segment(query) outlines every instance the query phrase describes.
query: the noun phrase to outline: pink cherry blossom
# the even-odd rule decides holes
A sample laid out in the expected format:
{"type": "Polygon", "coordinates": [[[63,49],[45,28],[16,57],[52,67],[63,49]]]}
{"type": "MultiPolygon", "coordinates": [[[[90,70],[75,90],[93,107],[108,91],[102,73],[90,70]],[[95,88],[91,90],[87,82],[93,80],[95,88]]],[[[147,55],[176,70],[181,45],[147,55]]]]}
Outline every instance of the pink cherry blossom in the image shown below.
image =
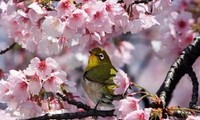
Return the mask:
{"type": "Polygon", "coordinates": [[[63,108],[64,108],[66,112],[73,112],[78,111],[77,107],[68,103],[69,102],[64,101],[62,102],[63,108]]]}
{"type": "Polygon", "coordinates": [[[63,35],[66,42],[66,45],[70,47],[78,45],[81,37],[83,33],[79,31],[81,33],[77,33],[77,31],[70,28],[66,27],[64,31],[64,35],[63,35]]]}
{"type": "Polygon", "coordinates": [[[14,99],[21,101],[26,101],[28,99],[29,95],[28,90],[27,91],[28,84],[26,80],[26,78],[22,71],[18,71],[12,70],[10,72],[11,75],[8,76],[8,81],[13,84],[11,88],[9,89],[11,93],[12,90],[12,94],[14,98],[14,99]]]}
{"type": "Polygon", "coordinates": [[[42,29],[46,34],[51,36],[53,37],[57,37],[61,36],[64,30],[65,25],[62,21],[61,23],[61,20],[57,18],[52,16],[47,16],[49,17],[45,17],[45,19],[42,23],[42,29]]]}
{"type": "Polygon", "coordinates": [[[86,17],[87,17],[87,15],[84,10],[78,9],[76,9],[76,10],[72,12],[72,13],[67,20],[68,21],[68,25],[71,29],[75,29],[82,28],[84,26],[86,17]]]}
{"type": "Polygon", "coordinates": [[[56,99],[54,99],[50,101],[50,105],[51,111],[55,111],[60,109],[61,107],[59,101],[56,99]]]}
{"type": "Polygon", "coordinates": [[[190,0],[176,0],[178,1],[174,1],[172,2],[173,6],[172,6],[175,11],[182,11],[187,9],[188,8],[192,1],[190,0]]]}
{"type": "Polygon", "coordinates": [[[12,89],[13,93],[12,93],[16,99],[18,99],[22,101],[26,101],[29,97],[30,95],[27,88],[28,88],[28,83],[24,81],[15,81],[17,82],[13,87],[12,89]]]}
{"type": "MultiPolygon", "coordinates": [[[[52,58],[48,58],[44,61],[42,61],[38,58],[36,57],[31,60],[31,64],[29,65],[30,69],[31,69],[35,70],[37,75],[42,78],[45,79],[49,77],[50,77],[52,70],[58,67],[58,65],[52,58]]],[[[32,73],[35,74],[35,72],[32,73]]]]}
{"type": "Polygon", "coordinates": [[[114,94],[118,95],[119,94],[124,94],[127,90],[130,84],[129,77],[128,79],[126,72],[125,74],[122,70],[118,70],[118,72],[114,78],[113,79],[114,82],[117,86],[118,87],[114,89],[114,94]]]}
{"type": "Polygon", "coordinates": [[[73,93],[77,93],[77,89],[75,87],[77,83],[73,81],[64,81],[66,88],[69,92],[73,93]]]}
{"type": "Polygon", "coordinates": [[[6,110],[1,110],[0,108],[0,117],[6,120],[14,120],[19,119],[19,117],[13,116],[9,113],[6,112],[6,110]]]}
{"type": "Polygon", "coordinates": [[[21,71],[11,70],[9,75],[7,81],[1,80],[0,83],[0,89],[2,94],[0,97],[0,101],[6,103],[7,103],[8,107],[11,111],[19,111],[21,116],[26,117],[31,117],[39,115],[50,110],[58,110],[62,109],[62,108],[61,104],[63,103],[58,102],[57,98],[55,95],[56,92],[61,91],[61,85],[63,85],[62,88],[63,89],[67,90],[71,96],[73,96],[73,92],[75,93],[77,92],[75,88],[76,83],[72,81],[68,81],[66,78],[66,73],[60,69],[57,62],[53,59],[51,58],[47,58],[43,61],[36,57],[31,60],[31,62],[29,65],[25,70],[21,71]],[[47,94],[47,92],[51,93],[51,95],[47,94]],[[42,104],[37,104],[40,103],[42,104]]]}
{"type": "Polygon", "coordinates": [[[12,111],[18,110],[17,109],[19,106],[21,101],[19,100],[21,99],[16,99],[16,98],[12,93],[12,91],[10,91],[6,93],[1,99],[1,100],[3,103],[7,103],[8,109],[12,111]]]}
{"type": "Polygon", "coordinates": [[[138,14],[137,20],[135,19],[131,20],[126,10],[117,0],[98,1],[94,0],[79,0],[74,2],[67,0],[61,0],[54,7],[52,11],[48,11],[46,8],[41,7],[39,3],[35,2],[25,3],[27,2],[20,2],[25,5],[18,6],[15,4],[9,3],[13,8],[9,13],[14,15],[12,17],[8,16],[7,12],[9,11],[7,6],[3,11],[2,16],[4,21],[2,25],[8,28],[8,32],[12,38],[23,47],[33,52],[36,51],[42,55],[46,54],[51,55],[60,53],[64,46],[81,46],[82,43],[81,38],[86,35],[89,35],[89,40],[85,41],[85,44],[90,41],[95,41],[103,45],[103,41],[124,33],[131,31],[132,33],[142,31],[140,30],[148,28],[158,23],[154,18],[154,16],[144,14],[145,10],[148,5],[142,5],[144,8],[136,6],[138,14]],[[66,32],[68,28],[73,29],[70,33],[66,32]],[[76,4],[81,3],[80,6],[76,4]],[[6,24],[10,22],[13,24],[6,24]],[[15,8],[16,5],[19,8],[15,8]],[[109,35],[111,34],[115,35],[115,36],[109,35]]]}
{"type": "Polygon", "coordinates": [[[8,81],[2,80],[0,80],[0,98],[1,100],[3,96],[8,92],[9,92],[9,87],[10,89],[11,85],[8,81]]]}
{"type": "Polygon", "coordinates": [[[45,99],[40,101],[41,102],[41,106],[40,106],[44,112],[48,112],[49,110],[50,105],[49,107],[50,100],[49,99],[45,99]]]}
{"type": "Polygon", "coordinates": [[[189,115],[186,120],[199,120],[200,118],[200,116],[195,116],[189,115]]]}
{"type": "Polygon", "coordinates": [[[128,64],[132,62],[133,61],[132,57],[133,58],[131,53],[134,51],[134,47],[131,43],[126,41],[122,41],[121,43],[120,41],[119,49],[121,56],[121,58],[123,58],[124,63],[128,64]]]}
{"type": "Polygon", "coordinates": [[[42,87],[42,83],[41,80],[37,74],[33,74],[35,75],[29,77],[31,78],[27,80],[29,80],[28,85],[28,89],[30,93],[34,95],[35,94],[39,94],[40,91],[42,87]]]}
{"type": "Polygon", "coordinates": [[[50,92],[50,91],[55,93],[61,90],[60,87],[61,84],[63,84],[66,76],[67,75],[63,72],[53,72],[55,73],[51,73],[51,77],[50,77],[44,81],[44,86],[43,84],[44,89],[48,92],[50,92]]]}
{"type": "Polygon", "coordinates": [[[36,12],[36,13],[40,14],[44,14],[44,10],[42,10],[42,9],[39,5],[38,3],[34,2],[27,7],[30,8],[36,12]]]}
{"type": "Polygon", "coordinates": [[[106,43],[105,41],[105,45],[104,48],[108,54],[112,62],[115,67],[121,67],[125,64],[123,63],[127,63],[127,64],[131,62],[132,60],[131,52],[132,53],[134,49],[134,46],[130,43],[126,41],[122,41],[124,42],[120,42],[118,46],[112,45],[114,44],[106,43]]]}
{"type": "Polygon", "coordinates": [[[29,101],[24,102],[20,105],[19,110],[19,111],[23,117],[27,118],[31,118],[32,117],[41,115],[43,112],[40,106],[39,106],[34,102],[29,100],[29,101]]]}
{"type": "Polygon", "coordinates": [[[58,14],[59,16],[68,15],[74,10],[75,10],[75,5],[73,4],[68,0],[61,0],[60,2],[59,0],[58,7],[57,5],[56,9],[58,12],[58,14]]]}
{"type": "Polygon", "coordinates": [[[173,15],[176,15],[176,18],[174,22],[175,28],[175,30],[179,33],[184,33],[189,30],[191,29],[191,24],[193,23],[192,14],[189,12],[184,11],[179,14],[178,13],[173,15]]]}
{"type": "Polygon", "coordinates": [[[113,101],[113,103],[115,106],[115,110],[114,114],[118,116],[117,117],[118,119],[122,119],[128,114],[133,111],[139,110],[140,108],[140,106],[138,102],[139,102],[139,99],[137,99],[133,97],[126,97],[126,98],[119,101],[113,101]]]}
{"type": "Polygon", "coordinates": [[[127,120],[149,120],[150,116],[151,109],[149,108],[150,109],[141,110],[143,109],[132,111],[134,112],[130,112],[129,115],[128,113],[124,119],[127,120]]]}
{"type": "Polygon", "coordinates": [[[42,55],[53,55],[57,54],[62,50],[63,46],[61,42],[60,43],[60,39],[50,36],[49,35],[46,39],[46,35],[39,43],[38,48],[38,53],[42,55]]]}

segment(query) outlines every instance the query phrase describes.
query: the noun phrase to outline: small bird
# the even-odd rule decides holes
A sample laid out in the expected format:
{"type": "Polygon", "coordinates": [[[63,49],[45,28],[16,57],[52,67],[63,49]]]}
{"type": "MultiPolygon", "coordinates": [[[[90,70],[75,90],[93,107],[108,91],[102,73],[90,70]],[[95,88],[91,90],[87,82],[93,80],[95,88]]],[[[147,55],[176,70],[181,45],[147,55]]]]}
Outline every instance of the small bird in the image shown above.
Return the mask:
{"type": "Polygon", "coordinates": [[[113,77],[115,77],[117,72],[117,71],[113,65],[112,64],[110,59],[108,55],[104,49],[99,47],[97,47],[88,52],[90,53],[90,56],[89,57],[88,64],[85,69],[83,75],[82,85],[84,90],[86,94],[95,105],[96,103],[95,109],[96,109],[98,105],[98,108],[103,109],[113,109],[114,107],[112,103],[112,101],[116,99],[120,99],[122,97],[119,95],[114,95],[114,88],[116,88],[117,87],[113,81],[113,77]]]}

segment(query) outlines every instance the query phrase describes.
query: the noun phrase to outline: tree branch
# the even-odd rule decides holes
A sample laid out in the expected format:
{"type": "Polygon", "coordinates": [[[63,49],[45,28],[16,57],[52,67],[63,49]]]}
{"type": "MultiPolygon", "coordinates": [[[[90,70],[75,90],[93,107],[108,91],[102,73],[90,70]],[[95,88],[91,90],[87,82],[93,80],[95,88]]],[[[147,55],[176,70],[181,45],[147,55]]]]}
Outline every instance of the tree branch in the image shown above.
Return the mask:
{"type": "Polygon", "coordinates": [[[142,3],[146,4],[152,1],[153,0],[137,0],[132,3],[133,4],[138,4],[142,3]]]}
{"type": "MultiPolygon", "coordinates": [[[[132,3],[133,4],[138,4],[142,3],[146,4],[152,1],[153,0],[137,0],[132,3]]],[[[118,3],[124,3],[124,1],[122,0],[118,0],[118,3]]],[[[104,2],[107,0],[102,0],[104,2]]]]}
{"type": "Polygon", "coordinates": [[[90,110],[82,112],[67,113],[55,114],[50,114],[48,113],[42,116],[40,116],[28,119],[26,120],[41,120],[54,119],[58,120],[65,119],[81,119],[92,116],[98,116],[105,117],[114,116],[114,110],[106,110],[108,111],[98,110],[90,109],[90,110]]]}
{"type": "Polygon", "coordinates": [[[50,114],[48,113],[42,116],[40,116],[28,119],[26,120],[39,120],[54,119],[58,120],[63,119],[80,119],[88,117],[95,116],[107,117],[114,116],[114,110],[98,110],[90,108],[89,106],[84,104],[80,102],[74,101],[76,100],[71,99],[66,96],[62,95],[61,93],[57,93],[58,96],[62,98],[63,101],[67,101],[70,104],[77,106],[78,108],[82,108],[86,111],[80,112],[68,113],[54,114],[50,114]]]}
{"type": "Polygon", "coordinates": [[[60,99],[61,97],[63,101],[66,101],[70,104],[77,106],[77,108],[83,108],[85,110],[90,110],[91,109],[90,106],[87,105],[82,103],[83,102],[78,102],[72,99],[68,98],[68,97],[63,95],[60,93],[56,93],[56,95],[60,97],[60,99]]]}
{"type": "Polygon", "coordinates": [[[15,48],[13,47],[17,44],[15,43],[16,42],[12,43],[9,47],[5,49],[0,51],[0,54],[5,54],[5,53],[13,48],[15,48]]]}
{"type": "Polygon", "coordinates": [[[157,94],[160,98],[162,102],[162,107],[165,108],[171,100],[172,94],[176,86],[182,77],[188,70],[188,68],[192,66],[200,54],[200,37],[196,37],[198,38],[195,38],[193,43],[191,43],[188,47],[184,49],[182,53],[179,57],[171,67],[163,83],[157,92],[157,94]]]}

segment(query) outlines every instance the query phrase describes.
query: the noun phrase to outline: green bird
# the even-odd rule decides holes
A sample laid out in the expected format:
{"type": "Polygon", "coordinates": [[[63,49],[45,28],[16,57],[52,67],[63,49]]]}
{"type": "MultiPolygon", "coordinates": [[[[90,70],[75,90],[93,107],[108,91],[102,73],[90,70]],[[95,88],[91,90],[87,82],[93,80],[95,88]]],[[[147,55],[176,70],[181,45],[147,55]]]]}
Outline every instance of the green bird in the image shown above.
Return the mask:
{"type": "Polygon", "coordinates": [[[113,109],[114,107],[112,103],[112,101],[116,99],[119,99],[123,96],[118,95],[114,95],[114,88],[116,88],[117,87],[113,81],[113,77],[115,77],[117,72],[117,71],[114,66],[113,66],[109,57],[105,50],[99,47],[97,47],[88,52],[90,53],[90,56],[89,57],[88,64],[85,69],[84,71],[82,83],[83,88],[86,94],[93,103],[96,104],[95,108],[100,107],[100,110],[103,106],[103,109],[113,109]]]}

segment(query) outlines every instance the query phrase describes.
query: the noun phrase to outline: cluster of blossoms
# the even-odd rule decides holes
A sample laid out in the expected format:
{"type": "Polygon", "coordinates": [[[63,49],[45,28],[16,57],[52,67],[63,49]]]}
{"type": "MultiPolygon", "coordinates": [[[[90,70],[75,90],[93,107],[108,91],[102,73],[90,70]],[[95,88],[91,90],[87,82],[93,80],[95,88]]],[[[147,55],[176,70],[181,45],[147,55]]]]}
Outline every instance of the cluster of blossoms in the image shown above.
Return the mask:
{"type": "MultiPolygon", "coordinates": [[[[116,115],[117,119],[134,120],[148,120],[150,117],[151,108],[147,109],[143,109],[140,105],[140,100],[132,96],[128,96],[118,101],[113,101],[113,103],[115,106],[115,110],[114,114],[116,115]]],[[[114,79],[114,83],[118,86],[114,91],[114,94],[118,95],[121,94],[123,94],[128,91],[127,90],[131,83],[126,73],[125,73],[121,70],[119,70],[115,77],[112,79],[114,79]]]]}
{"type": "Polygon", "coordinates": [[[20,114],[20,116],[29,117],[37,116],[47,112],[65,109],[67,111],[75,111],[78,109],[74,106],[70,105],[66,102],[63,101],[55,96],[55,93],[58,92],[67,91],[73,98],[73,93],[75,93],[76,92],[75,83],[66,79],[66,73],[60,69],[58,65],[55,60],[51,58],[47,58],[45,61],[41,61],[38,57],[32,59],[30,64],[29,65],[25,70],[21,71],[11,70],[7,79],[8,80],[1,80],[0,83],[0,94],[1,92],[0,98],[1,102],[6,103],[7,103],[8,107],[7,109],[14,112],[15,115],[20,114]]]}
{"type": "Polygon", "coordinates": [[[137,99],[133,97],[126,97],[126,98],[119,101],[115,101],[113,102],[115,106],[115,114],[117,115],[118,119],[133,120],[148,120],[150,117],[151,108],[146,108],[143,110],[144,109],[140,107],[139,103],[139,99],[137,99]]]}
{"type": "MultiPolygon", "coordinates": [[[[163,114],[161,109],[151,108],[143,108],[140,103],[143,98],[149,96],[150,100],[154,100],[153,101],[157,99],[157,97],[147,91],[146,91],[145,95],[140,97],[141,98],[135,98],[137,97],[133,96],[137,94],[137,92],[129,91],[128,88],[129,87],[133,85],[133,86],[141,88],[141,87],[136,85],[136,84],[131,83],[129,78],[128,78],[127,74],[122,71],[123,70],[118,70],[118,72],[114,78],[113,77],[114,83],[119,87],[115,88],[114,93],[116,95],[118,95],[126,93],[127,94],[124,99],[119,100],[115,100],[111,103],[113,103],[115,107],[114,115],[115,113],[116,117],[109,118],[109,119],[118,120],[116,119],[131,120],[147,120],[151,119],[158,118],[161,120],[170,120],[170,117],[164,118],[162,118],[163,114]]],[[[189,115],[186,120],[199,120],[200,117],[198,116],[189,115]]],[[[171,112],[173,112],[173,109],[171,109],[171,112]]]]}
{"type": "MultiPolygon", "coordinates": [[[[78,76],[75,70],[81,66],[85,65],[87,60],[85,52],[96,46],[102,46],[108,53],[114,66],[121,67],[125,63],[130,64],[131,52],[134,48],[130,42],[118,40],[118,35],[129,32],[133,34],[137,33],[145,29],[143,33],[147,40],[151,39],[152,46],[160,57],[176,58],[179,54],[193,39],[198,34],[194,32],[193,24],[200,24],[200,20],[199,15],[195,15],[193,8],[198,1],[196,0],[153,0],[146,4],[133,4],[134,0],[108,0],[104,1],[92,0],[62,0],[58,1],[50,0],[0,0],[0,26],[4,29],[10,38],[27,50],[38,53],[41,55],[51,55],[60,53],[55,59],[49,58],[42,62],[39,58],[32,59],[30,64],[25,70],[21,71],[11,70],[7,80],[0,80],[0,100],[8,105],[8,109],[21,116],[28,117],[38,116],[47,112],[58,110],[63,110],[70,112],[77,111],[77,108],[60,99],[55,96],[55,92],[60,92],[67,91],[70,96],[74,98],[73,94],[78,94],[75,87],[76,83],[68,80],[65,72],[70,73],[69,77],[73,79],[78,76]],[[151,34],[155,35],[152,39],[151,34]]],[[[139,104],[140,100],[133,97],[128,96],[121,100],[113,102],[116,110],[115,112],[117,119],[124,119],[129,120],[136,119],[140,119],[144,120],[149,119],[151,113],[151,109],[143,109],[139,104]]],[[[115,84],[119,86],[113,91],[116,95],[125,93],[130,83],[129,79],[123,71],[119,70],[114,80],[115,84]]],[[[187,120],[198,119],[200,117],[189,116],[187,120]]],[[[18,61],[23,60],[16,55],[18,61]]],[[[5,61],[9,63],[14,61],[5,61]]]]}
{"type": "MultiPolygon", "coordinates": [[[[83,48],[89,43],[95,43],[102,44],[107,41],[107,40],[123,33],[131,32],[132,33],[136,33],[144,29],[149,28],[154,25],[158,23],[154,16],[146,13],[149,4],[131,5],[131,10],[128,9],[129,4],[120,3],[116,0],[110,0],[103,2],[104,1],[90,0],[85,1],[77,0],[73,1],[67,0],[62,0],[58,2],[53,1],[46,3],[42,0],[39,2],[29,1],[21,1],[23,2],[9,0],[8,2],[1,1],[0,4],[1,12],[0,16],[1,20],[1,26],[6,28],[8,34],[10,38],[14,38],[15,42],[19,43],[24,48],[30,51],[35,51],[44,53],[50,55],[54,54],[58,54],[63,48],[65,46],[71,47],[72,46],[79,46],[79,48],[83,48]]],[[[160,0],[155,2],[160,5],[160,0]]]]}
{"type": "MultiPolygon", "coordinates": [[[[7,80],[0,80],[0,90],[1,94],[0,99],[2,103],[7,103],[8,108],[6,109],[12,112],[14,116],[28,117],[32,117],[36,116],[41,115],[47,112],[51,112],[51,111],[55,113],[56,110],[62,110],[62,112],[74,112],[78,110],[75,106],[71,105],[55,96],[55,92],[61,92],[66,91],[71,95],[67,97],[75,98],[76,100],[80,100],[80,99],[75,87],[75,82],[70,81],[66,79],[66,73],[60,69],[59,65],[57,64],[55,60],[51,58],[47,58],[47,59],[43,61],[36,57],[32,59],[28,67],[22,71],[11,70],[8,76],[7,80]],[[75,94],[78,95],[77,98],[74,96],[75,94]]],[[[127,97],[121,100],[112,102],[116,108],[115,114],[117,115],[116,118],[121,119],[133,119],[133,117],[139,119],[145,119],[149,118],[150,114],[150,109],[146,109],[144,110],[140,107],[139,103],[139,99],[132,97],[127,97]]],[[[130,81],[126,73],[119,69],[118,72],[114,78],[114,82],[118,87],[114,89],[114,94],[118,95],[119,94],[124,94],[127,90],[131,82],[130,81]]]]}
{"type": "Polygon", "coordinates": [[[158,56],[166,59],[172,61],[177,58],[177,57],[184,48],[193,41],[194,38],[199,35],[200,31],[196,29],[199,28],[199,15],[196,14],[200,12],[199,11],[195,11],[197,7],[199,4],[199,2],[195,0],[177,0],[171,2],[165,6],[166,8],[167,6],[168,10],[165,9],[164,11],[160,12],[160,9],[155,9],[154,12],[158,14],[155,14],[155,16],[158,17],[157,19],[160,24],[159,26],[155,26],[142,33],[145,39],[150,39],[153,48],[158,55],[158,56]]]}
{"type": "MultiPolygon", "coordinates": [[[[67,97],[70,97],[78,101],[83,101],[77,91],[75,87],[76,83],[72,81],[67,80],[66,77],[67,77],[65,72],[61,70],[59,66],[54,59],[48,58],[44,60],[40,60],[40,59],[36,57],[31,60],[31,62],[28,67],[22,71],[11,70],[8,76],[7,80],[0,80],[0,101],[7,104],[7,112],[12,113],[12,115],[10,115],[5,112],[1,111],[0,115],[1,114],[5,114],[10,119],[14,119],[17,117],[33,117],[38,116],[44,114],[48,112],[56,113],[57,110],[59,113],[68,112],[74,112],[81,111],[74,106],[69,104],[65,101],[61,100],[60,98],[56,97],[55,93],[60,92],[68,92],[67,97]]],[[[108,119],[112,119],[141,120],[147,120],[151,118],[153,108],[144,108],[140,106],[141,99],[135,98],[134,95],[137,95],[132,91],[128,89],[130,85],[133,85],[128,77],[126,73],[119,69],[116,75],[113,79],[114,83],[118,86],[114,90],[115,95],[127,94],[124,99],[112,101],[115,107],[115,111],[114,113],[116,116],[108,119]]],[[[200,117],[190,116],[186,120],[198,119],[200,117]]],[[[168,120],[167,118],[162,120],[168,120]]]]}

